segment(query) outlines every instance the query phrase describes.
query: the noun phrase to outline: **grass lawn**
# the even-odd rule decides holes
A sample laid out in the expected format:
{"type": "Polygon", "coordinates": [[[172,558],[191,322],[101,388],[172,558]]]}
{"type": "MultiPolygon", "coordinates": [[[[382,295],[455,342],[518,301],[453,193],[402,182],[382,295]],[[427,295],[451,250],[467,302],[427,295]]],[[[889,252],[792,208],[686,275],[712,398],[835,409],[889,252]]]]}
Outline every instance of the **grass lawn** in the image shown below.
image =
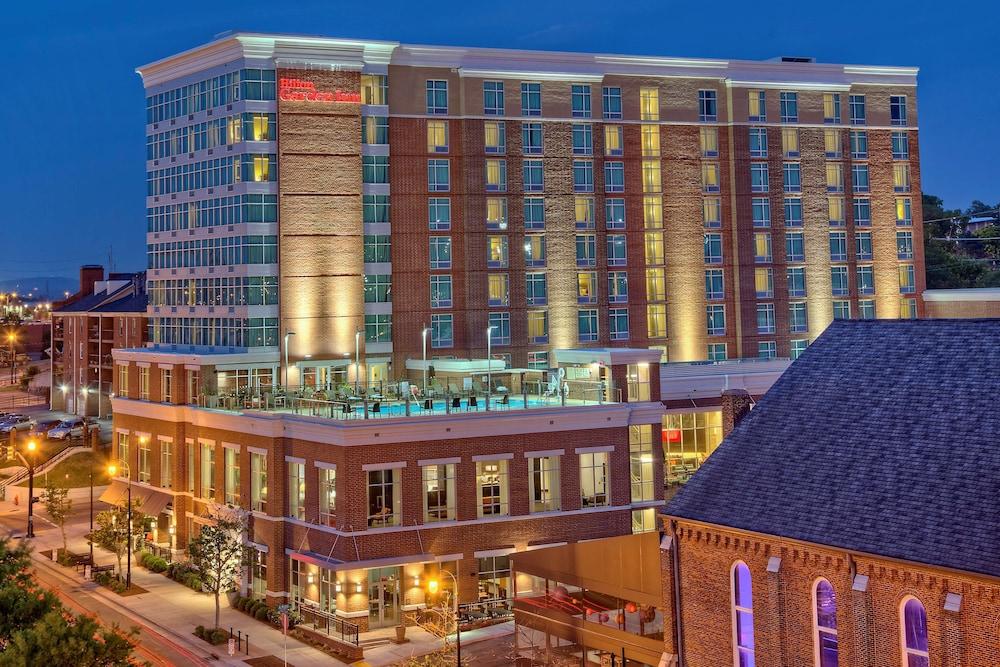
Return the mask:
{"type": "MultiPolygon", "coordinates": [[[[106,465],[106,457],[91,451],[86,451],[74,455],[61,462],[52,470],[48,474],[49,479],[60,486],[71,488],[86,487],[90,485],[89,471],[93,468],[95,486],[106,485],[108,481],[105,471],[106,465]]],[[[45,486],[45,474],[36,474],[36,487],[45,486]]],[[[25,479],[17,486],[27,486],[29,480],[25,479]]]]}

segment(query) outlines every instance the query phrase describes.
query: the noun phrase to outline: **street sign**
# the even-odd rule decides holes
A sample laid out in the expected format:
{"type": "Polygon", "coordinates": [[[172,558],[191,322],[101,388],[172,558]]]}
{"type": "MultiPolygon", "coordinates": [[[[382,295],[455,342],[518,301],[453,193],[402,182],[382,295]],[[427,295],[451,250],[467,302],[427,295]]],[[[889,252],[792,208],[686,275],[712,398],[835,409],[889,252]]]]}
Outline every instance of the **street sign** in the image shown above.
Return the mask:
{"type": "Polygon", "coordinates": [[[289,616],[287,611],[283,611],[281,614],[281,619],[283,632],[286,636],[288,631],[289,616]]]}
{"type": "Polygon", "coordinates": [[[234,656],[236,652],[236,640],[231,637],[228,641],[228,656],[234,656]]]}

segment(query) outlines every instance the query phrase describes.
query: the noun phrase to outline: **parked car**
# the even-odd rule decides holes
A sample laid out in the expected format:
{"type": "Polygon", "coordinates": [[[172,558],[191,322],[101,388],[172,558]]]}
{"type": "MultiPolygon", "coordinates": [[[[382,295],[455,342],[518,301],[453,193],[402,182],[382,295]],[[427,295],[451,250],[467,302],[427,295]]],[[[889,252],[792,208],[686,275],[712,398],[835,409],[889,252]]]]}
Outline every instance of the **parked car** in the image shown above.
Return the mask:
{"type": "Polygon", "coordinates": [[[61,424],[63,420],[44,420],[37,423],[30,433],[31,437],[43,438],[47,437],[49,432],[61,424]]]}
{"type": "Polygon", "coordinates": [[[75,418],[64,420],[55,427],[48,431],[47,437],[50,439],[61,440],[74,437],[81,437],[83,433],[85,421],[81,418],[75,418]]]}
{"type": "Polygon", "coordinates": [[[13,431],[26,431],[31,429],[36,425],[36,421],[25,415],[10,415],[0,422],[0,433],[4,434],[8,434],[13,431]]]}

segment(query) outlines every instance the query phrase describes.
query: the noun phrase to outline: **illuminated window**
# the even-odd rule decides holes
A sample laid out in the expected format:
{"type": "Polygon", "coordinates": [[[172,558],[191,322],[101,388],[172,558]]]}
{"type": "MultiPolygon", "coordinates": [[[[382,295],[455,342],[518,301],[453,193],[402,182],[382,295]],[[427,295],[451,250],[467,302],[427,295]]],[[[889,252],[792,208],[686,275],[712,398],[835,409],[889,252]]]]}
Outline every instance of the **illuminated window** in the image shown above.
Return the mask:
{"type": "Polygon", "coordinates": [[[720,188],[720,172],[718,163],[702,163],[702,183],[703,191],[707,193],[712,193],[719,192],[720,188]]]}
{"type": "Polygon", "coordinates": [[[652,303],[647,305],[647,327],[648,337],[653,338],[662,338],[667,336],[667,328],[666,305],[661,303],[652,303]]]}
{"type": "Polygon", "coordinates": [[[662,187],[661,183],[660,160],[642,160],[643,193],[656,193],[661,191],[662,187]]]}
{"type": "Polygon", "coordinates": [[[268,156],[260,155],[255,155],[253,158],[253,182],[265,182],[273,180],[270,176],[270,171],[272,159],[268,156]]]}
{"type": "Polygon", "coordinates": [[[901,605],[900,610],[900,617],[901,643],[904,667],[930,667],[928,640],[927,618],[925,609],[921,602],[913,597],[906,597],[901,605]]]}
{"type": "Polygon", "coordinates": [[[579,455],[581,506],[585,508],[606,506],[610,505],[609,463],[607,452],[586,452],[579,455]]]}
{"type": "Polygon", "coordinates": [[[771,236],[770,232],[754,232],[753,236],[754,246],[754,252],[755,262],[760,263],[768,263],[772,261],[772,253],[771,236]]]}
{"type": "Polygon", "coordinates": [[[913,265],[907,264],[898,266],[900,293],[906,294],[915,292],[915,270],[913,265]]]}
{"type": "Polygon", "coordinates": [[[665,270],[662,268],[648,268],[646,271],[646,296],[648,301],[664,301],[666,298],[665,281],[665,270]]]}
{"type": "Polygon", "coordinates": [[[843,173],[843,166],[839,163],[827,163],[825,168],[826,174],[826,184],[828,192],[843,192],[844,188],[843,173]]]}
{"type": "Polygon", "coordinates": [[[905,198],[898,198],[895,200],[896,218],[896,222],[897,226],[912,226],[911,199],[907,197],[905,198]]]}
{"type": "Polygon", "coordinates": [[[658,195],[647,195],[643,197],[643,210],[644,226],[647,228],[662,228],[663,224],[663,210],[662,197],[658,195]]]}
{"type": "Polygon", "coordinates": [[[574,155],[593,155],[593,145],[592,126],[589,124],[574,124],[572,127],[572,146],[574,155]]]}
{"type": "Polygon", "coordinates": [[[150,397],[149,388],[149,384],[150,370],[149,366],[140,366],[138,374],[139,394],[139,400],[144,400],[148,401],[150,397]]]}
{"type": "Polygon", "coordinates": [[[239,450],[231,447],[224,447],[224,496],[226,504],[234,507],[239,505],[240,497],[240,481],[239,450]]]}
{"type": "Polygon", "coordinates": [[[367,471],[368,527],[382,527],[399,525],[401,521],[401,471],[393,469],[367,471]]]}
{"type": "Polygon", "coordinates": [[[128,376],[128,365],[124,364],[118,364],[118,380],[117,393],[118,395],[127,397],[129,389],[128,376]]]}
{"type": "Polygon", "coordinates": [[[544,267],[546,263],[546,247],[544,235],[538,234],[534,234],[525,236],[525,265],[529,268],[533,268],[544,267]]]}
{"type": "Polygon", "coordinates": [[[642,87],[640,90],[640,120],[659,120],[659,106],[658,89],[650,87],[642,87]]]}
{"type": "Polygon", "coordinates": [[[172,488],[173,464],[173,442],[166,440],[160,440],[161,459],[160,468],[160,486],[164,488],[172,488]]]}
{"type": "Polygon", "coordinates": [[[842,148],[841,131],[836,129],[824,129],[824,140],[825,156],[828,158],[840,158],[842,154],[842,148]]]}
{"type": "Polygon", "coordinates": [[[840,124],[841,120],[841,98],[839,93],[823,93],[824,123],[840,124]]]}
{"type": "Polygon", "coordinates": [[[421,467],[423,484],[424,508],[424,522],[428,523],[452,520],[456,519],[456,485],[455,464],[432,464],[421,467]]]}
{"type": "Polygon", "coordinates": [[[484,148],[486,153],[491,154],[501,154],[505,153],[506,144],[505,129],[505,123],[501,121],[486,121],[484,124],[484,148]]]}
{"type": "Polygon", "coordinates": [[[316,462],[316,466],[319,467],[319,509],[320,523],[327,526],[335,526],[336,500],[336,466],[331,464],[316,462]]]}
{"type": "Polygon", "coordinates": [[[699,130],[699,140],[701,153],[702,157],[717,157],[719,153],[718,127],[701,127],[699,130]]]}
{"type": "Polygon", "coordinates": [[[665,455],[666,472],[668,481],[676,481],[686,479],[713,453],[722,441],[722,416],[720,410],[706,412],[669,414],[663,418],[661,430],[661,440],[665,455]]]}
{"type": "Polygon", "coordinates": [[[489,115],[504,115],[505,111],[504,98],[504,83],[501,81],[486,81],[483,83],[484,101],[484,114],[489,115]]]}
{"type": "Polygon", "coordinates": [[[363,116],[361,120],[362,122],[362,143],[368,145],[381,145],[388,144],[388,118],[376,116],[363,116]]]}
{"type": "Polygon", "coordinates": [[[560,467],[559,456],[544,456],[528,458],[529,486],[529,513],[535,513],[561,510],[560,499],[560,467]]]}
{"type": "MultiPolygon", "coordinates": [[[[265,512],[267,508],[268,485],[267,476],[267,455],[262,453],[250,452],[251,474],[251,510],[259,512],[265,512]]],[[[189,464],[193,458],[189,457],[189,464]]]]}
{"type": "Polygon", "coordinates": [[[362,74],[360,84],[362,104],[371,105],[387,105],[387,91],[388,89],[387,76],[383,75],[372,75],[362,74]]]}
{"type": "Polygon", "coordinates": [[[893,165],[893,183],[895,192],[909,192],[911,187],[910,180],[910,167],[908,163],[897,163],[893,165]]]}
{"type": "Polygon", "coordinates": [[[712,228],[716,228],[721,227],[721,199],[713,197],[706,197],[703,201],[703,222],[705,227],[712,228]]]}
{"type": "Polygon", "coordinates": [[[503,197],[488,197],[486,200],[486,227],[490,230],[506,230],[508,225],[507,208],[507,199],[503,197]]]}
{"type": "Polygon", "coordinates": [[[509,305],[509,278],[507,274],[498,274],[492,273],[488,275],[488,305],[496,307],[509,305]]]}
{"type": "Polygon", "coordinates": [[[629,427],[629,445],[631,492],[631,502],[637,502],[650,501],[654,500],[654,487],[655,483],[652,426],[648,424],[634,425],[629,427]]]}
{"type": "Polygon", "coordinates": [[[488,268],[507,268],[509,264],[508,247],[508,236],[487,236],[487,264],[488,268]]]}
{"type": "Polygon", "coordinates": [[[597,274],[593,272],[579,272],[577,275],[577,281],[578,303],[597,303],[597,274]]]}
{"type": "Polygon", "coordinates": [[[202,498],[211,499],[215,499],[215,447],[214,443],[208,442],[201,442],[201,484],[200,489],[202,498]]]}
{"type": "Polygon", "coordinates": [[[765,91],[761,90],[752,90],[748,92],[748,120],[752,122],[766,122],[766,104],[765,91]]]}
{"type": "Polygon", "coordinates": [[[486,190],[489,192],[499,192],[506,191],[507,187],[506,164],[506,160],[490,159],[485,160],[485,168],[486,190]]]}
{"type": "Polygon", "coordinates": [[[507,516],[509,512],[509,492],[508,461],[503,459],[487,461],[480,461],[476,462],[477,478],[477,517],[507,516]]]}
{"type": "Polygon", "coordinates": [[[528,335],[528,342],[532,344],[546,344],[548,341],[548,328],[547,311],[528,311],[527,315],[528,335]]]}
{"type": "Polygon", "coordinates": [[[643,157],[656,157],[660,155],[660,128],[656,125],[641,125],[641,153],[643,157]]]}
{"type": "Polygon", "coordinates": [[[429,153],[444,153],[448,152],[448,126],[447,121],[439,120],[434,121],[427,121],[427,137],[428,147],[427,149],[429,153]]]}
{"type": "Polygon", "coordinates": [[[841,226],[845,225],[845,203],[843,197],[828,197],[828,215],[829,223],[834,226],[841,226]]]}
{"type": "Polygon", "coordinates": [[[623,128],[619,125],[606,125],[604,128],[605,150],[605,155],[610,156],[621,156],[623,153],[623,136],[622,132],[623,128]]]}
{"type": "Polygon", "coordinates": [[[646,232],[644,236],[645,259],[647,265],[660,265],[664,263],[664,252],[663,235],[659,232],[646,232]]]}
{"type": "Polygon", "coordinates": [[[755,267],[755,290],[757,298],[773,298],[774,294],[773,281],[773,270],[769,267],[755,267]]]}
{"type": "Polygon", "coordinates": [[[916,299],[910,298],[905,298],[900,300],[900,319],[915,319],[917,316],[917,312],[916,299]]]}
{"type": "Polygon", "coordinates": [[[798,130],[795,128],[782,128],[782,148],[784,157],[789,158],[800,156],[798,130]]]}

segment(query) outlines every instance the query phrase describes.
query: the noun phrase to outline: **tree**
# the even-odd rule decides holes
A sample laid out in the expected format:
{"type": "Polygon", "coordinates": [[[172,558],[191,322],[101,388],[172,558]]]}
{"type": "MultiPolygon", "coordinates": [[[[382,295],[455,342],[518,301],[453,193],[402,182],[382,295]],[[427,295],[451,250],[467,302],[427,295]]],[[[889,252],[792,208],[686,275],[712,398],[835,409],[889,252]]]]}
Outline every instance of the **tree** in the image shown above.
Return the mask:
{"type": "Polygon", "coordinates": [[[39,587],[30,573],[31,562],[29,549],[23,542],[13,549],[6,538],[0,541],[0,647],[5,647],[16,633],[33,625],[59,604],[54,594],[39,587]]]}
{"type": "Polygon", "coordinates": [[[96,527],[92,536],[93,543],[112,552],[117,556],[118,574],[120,578],[122,571],[122,560],[128,552],[129,548],[135,549],[136,542],[142,538],[145,516],[139,509],[142,501],[132,500],[132,545],[129,544],[128,515],[128,504],[126,500],[112,506],[109,510],[98,513],[96,517],[96,527]]]}
{"type": "Polygon", "coordinates": [[[198,535],[189,541],[188,551],[193,565],[199,570],[205,589],[214,595],[215,603],[215,628],[219,628],[220,618],[220,595],[235,589],[237,578],[241,573],[245,560],[245,548],[243,544],[243,535],[246,529],[245,515],[235,510],[229,509],[217,509],[215,513],[215,524],[203,525],[198,535]]]}
{"type": "Polygon", "coordinates": [[[23,373],[20,379],[20,386],[22,390],[27,391],[30,387],[32,380],[40,373],[38,366],[30,365],[23,373]]]}
{"type": "Polygon", "coordinates": [[[63,553],[67,553],[67,539],[65,526],[72,509],[72,501],[68,496],[68,488],[57,486],[53,481],[49,481],[45,489],[44,496],[44,507],[49,516],[52,523],[59,527],[62,535],[63,545],[63,553]]]}
{"type": "Polygon", "coordinates": [[[7,647],[0,655],[0,667],[30,665],[70,665],[90,667],[125,666],[137,664],[130,657],[138,631],[134,628],[126,634],[116,627],[102,628],[93,617],[82,615],[74,616],[59,608],[50,611],[37,623],[16,633],[7,647]]]}

